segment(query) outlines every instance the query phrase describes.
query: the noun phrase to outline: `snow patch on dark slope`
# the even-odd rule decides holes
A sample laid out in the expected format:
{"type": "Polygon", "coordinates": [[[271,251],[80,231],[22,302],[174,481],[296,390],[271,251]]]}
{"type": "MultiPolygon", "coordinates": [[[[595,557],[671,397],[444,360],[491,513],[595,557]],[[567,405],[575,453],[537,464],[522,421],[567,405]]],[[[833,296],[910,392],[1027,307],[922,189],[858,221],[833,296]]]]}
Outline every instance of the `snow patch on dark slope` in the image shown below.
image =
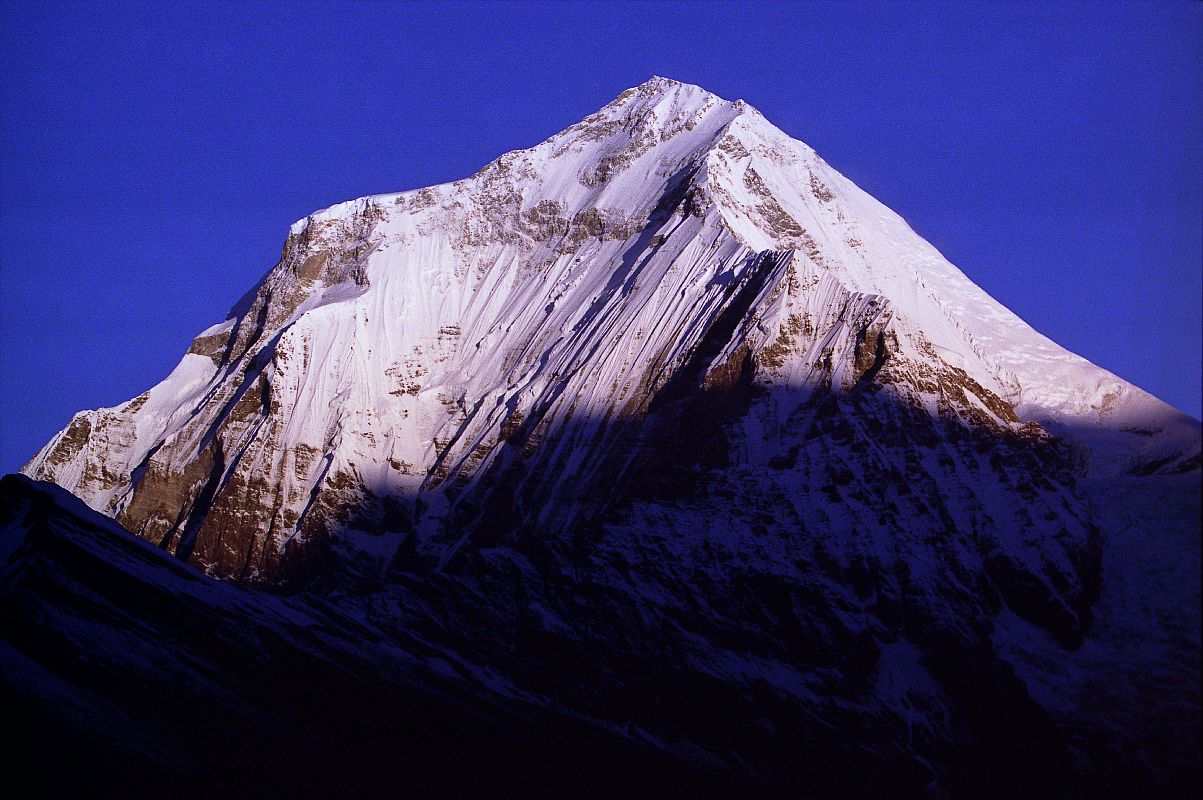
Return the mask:
{"type": "Polygon", "coordinates": [[[123,406],[79,413],[24,469],[28,475],[59,484],[162,550],[214,576],[316,601],[388,641],[424,641],[501,702],[561,711],[681,760],[711,764],[787,794],[1070,794],[1138,786],[1167,792],[1198,779],[1198,753],[1154,743],[1198,738],[1200,423],[1041,336],[973,284],[900,219],[746,104],[657,77],[535,147],[505,154],[465,181],[338,204],[294,224],[276,265],[224,321],[201,333],[168,379],[123,406]]]}

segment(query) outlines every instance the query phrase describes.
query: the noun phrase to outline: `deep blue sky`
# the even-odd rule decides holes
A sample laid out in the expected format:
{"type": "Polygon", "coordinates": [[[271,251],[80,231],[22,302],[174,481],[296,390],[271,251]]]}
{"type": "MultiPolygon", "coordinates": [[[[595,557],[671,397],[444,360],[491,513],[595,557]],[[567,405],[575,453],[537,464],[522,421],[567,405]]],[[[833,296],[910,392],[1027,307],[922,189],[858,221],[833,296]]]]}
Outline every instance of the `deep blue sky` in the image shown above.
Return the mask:
{"type": "Polygon", "coordinates": [[[1203,4],[866,4],[711,3],[472,5],[378,3],[60,4],[0,3],[0,472],[15,470],[78,409],[114,405],[165,377],[197,332],[215,322],[276,261],[289,223],[315,209],[361,195],[406,189],[466,176],[506,150],[533,145],[655,73],[697,84],[730,99],[742,97],[900,214],[980,285],[1051,338],[1199,417],[1203,223],[1203,4]]]}

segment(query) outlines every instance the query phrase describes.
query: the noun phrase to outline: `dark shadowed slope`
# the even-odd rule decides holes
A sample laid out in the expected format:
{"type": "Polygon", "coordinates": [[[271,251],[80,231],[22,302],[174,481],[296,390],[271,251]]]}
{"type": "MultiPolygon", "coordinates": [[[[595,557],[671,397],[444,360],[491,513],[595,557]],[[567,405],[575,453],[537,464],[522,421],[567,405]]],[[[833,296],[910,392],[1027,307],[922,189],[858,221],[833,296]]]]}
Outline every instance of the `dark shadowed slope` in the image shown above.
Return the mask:
{"type": "MultiPolygon", "coordinates": [[[[973,791],[987,797],[1124,795],[1135,790],[1187,796],[1198,779],[1198,742],[1197,549],[1187,528],[1113,542],[1101,565],[1103,586],[1089,638],[1071,649],[1037,626],[1049,619],[1027,608],[1036,626],[1003,607],[997,621],[925,613],[902,577],[902,595],[866,566],[847,572],[829,562],[792,575],[747,567],[723,575],[700,561],[706,550],[678,552],[672,571],[654,566],[672,544],[650,527],[630,543],[629,534],[603,536],[599,557],[662,599],[648,606],[582,560],[575,580],[555,573],[532,546],[469,548],[456,570],[398,572],[390,585],[343,607],[381,606],[372,623],[360,623],[314,595],[285,598],[214,581],[130,534],[56,487],[9,475],[0,482],[0,658],[9,723],[21,732],[19,763],[51,791],[84,784],[136,795],[157,792],[280,796],[494,791],[504,796],[657,796],[686,790],[694,796],[922,796],[973,791]],[[556,712],[559,707],[595,714],[593,725],[556,712]],[[542,566],[543,577],[522,574],[528,559],[542,566]],[[858,595],[870,598],[871,615],[855,611],[858,595]],[[72,753],[72,770],[60,770],[64,751],[72,753]],[[887,641],[891,622],[907,636],[887,641]]],[[[1190,501],[1190,476],[1160,481],[1163,502],[1190,501]]],[[[1111,482],[1112,512],[1143,518],[1111,482]]],[[[755,497],[737,488],[729,501],[756,516],[755,497]]]]}
{"type": "Polygon", "coordinates": [[[400,642],[349,620],[328,606],[247,591],[206,577],[124,530],[57,487],[9,475],[0,481],[0,682],[10,750],[6,754],[6,781],[28,779],[37,796],[60,796],[65,790],[86,790],[89,796],[429,796],[435,792],[537,796],[656,796],[672,788],[729,792],[756,786],[686,759],[671,759],[646,746],[567,717],[520,704],[477,700],[478,690],[455,678],[458,670],[416,639],[400,642]]]}

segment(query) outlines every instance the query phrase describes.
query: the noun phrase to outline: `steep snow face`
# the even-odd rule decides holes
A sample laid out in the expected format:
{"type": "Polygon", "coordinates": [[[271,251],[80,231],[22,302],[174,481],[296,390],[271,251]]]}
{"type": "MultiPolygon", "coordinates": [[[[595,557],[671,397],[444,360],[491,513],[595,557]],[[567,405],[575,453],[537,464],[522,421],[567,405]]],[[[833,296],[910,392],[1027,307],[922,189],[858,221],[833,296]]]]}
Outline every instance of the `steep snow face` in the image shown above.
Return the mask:
{"type": "MultiPolygon", "coordinates": [[[[167,551],[223,578],[326,590],[381,625],[460,643],[457,658],[501,671],[507,681],[592,719],[665,707],[668,680],[785,728],[823,724],[881,732],[882,750],[909,764],[967,764],[965,725],[1027,713],[1031,700],[993,655],[996,619],[1011,620],[997,636],[1018,653],[1078,647],[1091,629],[1094,602],[1108,581],[1101,551],[1112,534],[1139,538],[1098,499],[1122,475],[1127,496],[1169,497],[1199,483],[1200,423],[1045,339],[971,283],[896,216],[742,102],[727,102],[698,88],[655,77],[534,148],[507,153],[465,181],[338,204],[293,225],[278,263],[222,323],[204,331],[166,381],[120,407],[79,413],[24,469],[61,485],[167,551]],[[968,662],[990,690],[979,692],[959,678],[968,662]],[[1034,631],[1049,641],[1036,648],[1014,642],[1034,631]],[[915,721],[918,708],[972,709],[931,715],[915,721]]],[[[683,734],[705,751],[771,775],[799,742],[782,736],[751,753],[684,712],[671,720],[634,720],[666,737],[683,734]]],[[[1140,506],[1190,529],[1187,507],[1165,500],[1140,506]]],[[[1048,750],[1037,736],[1019,759],[1048,750]]]]}
{"type": "MultiPolygon", "coordinates": [[[[412,192],[363,198],[316,213],[293,225],[280,262],[226,322],[202,332],[178,368],[160,385],[119,408],[80,413],[25,469],[29,475],[54,480],[142,534],[220,573],[256,580],[277,572],[283,553],[339,527],[365,498],[422,497],[425,510],[414,520],[411,507],[391,509],[395,531],[359,543],[383,558],[416,522],[423,545],[435,535],[464,487],[509,455],[504,445],[521,440],[524,456],[547,463],[536,442],[562,432],[574,455],[557,467],[579,487],[627,440],[601,434],[611,420],[642,417],[652,399],[688,365],[698,387],[742,357],[751,359],[753,382],[809,396],[817,386],[849,391],[880,358],[914,365],[925,377],[907,384],[905,404],[1031,438],[1065,432],[1079,447],[1079,469],[1100,472],[1179,467],[1198,454],[1198,424],[1134,387],[1054,345],[988,297],[891,213],[741,101],[727,102],[698,88],[658,78],[625,92],[598,112],[530,150],[507,153],[470,179],[412,192]],[[720,319],[730,329],[699,366],[696,356],[720,319]]],[[[541,515],[572,506],[565,496],[541,515]]]]}

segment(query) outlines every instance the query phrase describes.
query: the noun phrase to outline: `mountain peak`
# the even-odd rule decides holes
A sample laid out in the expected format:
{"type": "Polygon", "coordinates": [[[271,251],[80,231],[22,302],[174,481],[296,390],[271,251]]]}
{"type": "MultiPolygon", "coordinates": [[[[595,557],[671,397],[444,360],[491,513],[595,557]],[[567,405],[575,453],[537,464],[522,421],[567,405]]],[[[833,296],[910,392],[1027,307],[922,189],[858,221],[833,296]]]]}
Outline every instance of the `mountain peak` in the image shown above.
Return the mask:
{"type": "Polygon", "coordinates": [[[742,99],[728,100],[701,86],[657,75],[653,75],[646,81],[621,93],[618,99],[637,98],[663,98],[669,96],[687,98],[701,105],[719,105],[743,113],[751,113],[762,118],[759,110],[742,99]]]}
{"type": "Polygon", "coordinates": [[[598,190],[586,198],[567,198],[569,206],[655,189],[645,182],[647,169],[662,175],[672,174],[691,163],[698,167],[725,140],[728,151],[778,151],[778,158],[796,161],[798,157],[813,154],[808,146],[787,136],[743,100],[729,101],[698,86],[659,76],[653,77],[620,93],[613,100],[585,118],[532,147],[504,153],[469,179],[408,192],[367,196],[328,207],[294,223],[290,233],[300,234],[310,221],[327,221],[356,214],[373,205],[390,206],[405,195],[477,191],[480,178],[496,191],[498,177],[504,173],[513,189],[536,202],[560,195],[572,185],[568,172],[587,188],[598,190]],[[520,175],[521,189],[512,179],[520,175]]]}
{"type": "Polygon", "coordinates": [[[635,88],[647,88],[651,90],[681,86],[686,86],[683,82],[670,78],[658,75],[653,75],[635,88]]]}
{"type": "Polygon", "coordinates": [[[657,75],[654,75],[636,86],[625,91],[634,91],[646,95],[667,93],[677,91],[693,94],[713,94],[699,86],[685,83],[678,80],[657,75]]]}
{"type": "MultiPolygon", "coordinates": [[[[366,197],[316,213],[292,228],[279,263],[225,322],[205,330],[166,381],[120,408],[82,413],[25,468],[28,474],[65,484],[90,503],[218,573],[276,581],[285,554],[344,525],[347,496],[382,498],[400,492],[423,499],[414,540],[437,558],[454,558],[458,499],[523,460],[507,443],[565,435],[583,423],[646,418],[660,396],[739,379],[796,395],[797,402],[872,385],[900,407],[1027,441],[1072,431],[1090,471],[1189,467],[1198,454],[1198,426],[1145,393],[1046,340],[974,285],[894,214],[746,105],[658,76],[621,94],[612,103],[534,147],[505,153],[468,179],[408,192],[366,197]],[[251,552],[223,543],[222,512],[262,522],[275,539],[251,552]],[[158,508],[161,496],[193,496],[201,489],[218,493],[216,512],[158,508]],[[241,488],[267,480],[276,496],[270,505],[244,500],[241,488]]],[[[550,477],[540,490],[576,493],[550,477]]],[[[530,443],[529,458],[546,455],[530,443]]]]}
{"type": "Polygon", "coordinates": [[[598,115],[609,116],[614,113],[643,116],[643,125],[665,124],[675,116],[704,109],[719,109],[737,113],[745,108],[743,101],[729,101],[699,86],[660,76],[653,76],[641,84],[624,90],[612,101],[586,120],[598,115]]]}
{"type": "Polygon", "coordinates": [[[79,413],[23,470],[57,483],[172,556],[223,579],[306,591],[391,644],[417,640],[440,680],[460,671],[480,695],[559,710],[682,753],[713,755],[797,793],[812,790],[815,759],[797,759],[834,730],[874,732],[874,744],[830,759],[878,777],[887,756],[911,782],[897,794],[966,794],[981,781],[955,783],[965,736],[983,719],[983,752],[994,758],[999,729],[1032,746],[1015,763],[1053,756],[1059,733],[1030,727],[1061,712],[1107,762],[1138,745],[1197,700],[1199,423],[1046,339],[982,291],[887,208],[747,106],[676,81],[655,77],[537,146],[505,153],[470,177],[440,186],[355,200],[312,215],[292,230],[277,264],[223,322],[202,332],[166,380],[119,407],[79,413]],[[1114,719],[1157,721],[1118,739],[1114,719]],[[1122,712],[1096,719],[1103,686],[1122,712]],[[939,709],[917,729],[916,709],[939,709]],[[1146,639],[1129,635],[1135,617],[1146,639]]]}

